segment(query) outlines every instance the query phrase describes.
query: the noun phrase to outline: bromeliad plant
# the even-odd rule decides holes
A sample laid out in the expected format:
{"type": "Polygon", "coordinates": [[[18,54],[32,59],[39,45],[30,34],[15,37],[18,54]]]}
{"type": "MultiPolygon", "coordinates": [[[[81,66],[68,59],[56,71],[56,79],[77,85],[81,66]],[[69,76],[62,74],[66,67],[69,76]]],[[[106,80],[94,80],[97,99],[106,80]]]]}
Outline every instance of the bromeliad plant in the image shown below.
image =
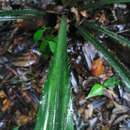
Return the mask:
{"type": "Polygon", "coordinates": [[[44,32],[45,32],[49,29],[48,28],[44,26],[45,27],[39,28],[41,29],[36,30],[35,34],[34,32],[33,41],[34,43],[38,43],[39,44],[38,47],[38,51],[39,51],[43,54],[44,58],[47,54],[48,55],[49,52],[54,53],[56,49],[57,43],[57,36],[51,35],[44,36],[46,35],[43,36],[44,32]]]}
{"type": "MultiPolygon", "coordinates": [[[[61,21],[60,30],[59,29],[58,39],[54,40],[56,41],[56,47],[51,47],[54,54],[54,55],[50,64],[49,72],[47,80],[42,90],[42,96],[38,112],[36,125],[34,130],[73,130],[73,125],[71,117],[71,113],[69,109],[70,105],[70,101],[71,97],[69,85],[69,69],[67,53],[67,35],[66,37],[67,29],[67,24],[66,19],[64,16],[61,21]]],[[[84,24],[80,25],[76,25],[76,27],[83,38],[95,47],[103,56],[113,68],[118,75],[119,75],[122,80],[122,81],[130,90],[130,72],[120,60],[105,46],[93,35],[92,30],[98,32],[102,33],[115,40],[120,44],[123,46],[127,46],[130,47],[130,41],[122,36],[119,35],[111,31],[107,28],[103,26],[96,23],[85,21],[84,24]]],[[[42,17],[46,14],[44,13],[36,10],[32,10],[28,9],[30,10],[20,10],[4,11],[0,11],[0,21],[6,21],[27,18],[38,17],[42,17]]],[[[93,0],[89,0],[85,3],[88,3],[83,8],[91,12],[93,12],[108,5],[115,3],[130,3],[130,0],[101,0],[93,2],[93,0]]],[[[36,32],[34,39],[36,41],[40,39],[45,30],[41,29],[36,32]]],[[[91,98],[94,94],[92,92],[103,87],[99,84],[95,84],[94,89],[90,90],[91,94],[87,96],[91,98]]],[[[77,1],[70,0],[66,3],[72,3],[77,1]]],[[[45,47],[42,43],[41,50],[45,47]]],[[[64,0],[60,1],[64,2],[64,0]]]]}
{"type": "Polygon", "coordinates": [[[61,21],[60,29],[59,32],[58,36],[57,45],[56,49],[54,53],[54,56],[51,63],[47,80],[43,88],[41,103],[40,104],[38,113],[36,126],[34,130],[62,130],[72,130],[73,128],[72,123],[69,116],[71,115],[70,112],[69,108],[70,102],[70,96],[69,77],[68,57],[67,54],[67,36],[66,38],[67,30],[67,24],[66,19],[64,16],[61,21]]]}

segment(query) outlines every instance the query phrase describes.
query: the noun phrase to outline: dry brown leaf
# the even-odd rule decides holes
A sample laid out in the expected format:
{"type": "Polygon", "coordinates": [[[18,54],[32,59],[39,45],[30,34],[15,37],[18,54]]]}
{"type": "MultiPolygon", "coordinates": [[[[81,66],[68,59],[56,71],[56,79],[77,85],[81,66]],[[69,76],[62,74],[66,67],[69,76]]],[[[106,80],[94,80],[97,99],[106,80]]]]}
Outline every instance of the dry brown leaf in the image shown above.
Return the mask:
{"type": "Polygon", "coordinates": [[[11,104],[10,100],[6,99],[3,101],[3,107],[1,109],[4,113],[8,108],[9,110],[9,108],[11,104]]]}
{"type": "Polygon", "coordinates": [[[95,60],[94,60],[92,64],[91,73],[93,76],[97,76],[97,77],[104,73],[105,67],[104,66],[103,59],[99,58],[95,60]]]}
{"type": "Polygon", "coordinates": [[[17,122],[19,125],[23,125],[27,123],[28,121],[29,123],[29,117],[25,115],[22,115],[18,117],[17,122]]]}
{"type": "Polygon", "coordinates": [[[100,130],[110,130],[110,127],[108,126],[102,126],[102,129],[100,130]]]}
{"type": "Polygon", "coordinates": [[[37,54],[30,52],[31,53],[27,53],[23,55],[22,56],[17,58],[16,61],[15,60],[12,64],[19,67],[28,67],[36,63],[37,63],[38,59],[37,61],[38,57],[37,54]]]}
{"type": "Polygon", "coordinates": [[[71,10],[72,14],[73,12],[75,16],[77,22],[79,23],[80,19],[80,17],[78,9],[74,7],[72,7],[71,10]]]}
{"type": "Polygon", "coordinates": [[[6,96],[5,92],[2,90],[0,92],[0,98],[5,98],[6,96]]]}
{"type": "Polygon", "coordinates": [[[85,10],[81,11],[80,12],[81,16],[85,17],[86,19],[88,16],[87,11],[85,10]]]}

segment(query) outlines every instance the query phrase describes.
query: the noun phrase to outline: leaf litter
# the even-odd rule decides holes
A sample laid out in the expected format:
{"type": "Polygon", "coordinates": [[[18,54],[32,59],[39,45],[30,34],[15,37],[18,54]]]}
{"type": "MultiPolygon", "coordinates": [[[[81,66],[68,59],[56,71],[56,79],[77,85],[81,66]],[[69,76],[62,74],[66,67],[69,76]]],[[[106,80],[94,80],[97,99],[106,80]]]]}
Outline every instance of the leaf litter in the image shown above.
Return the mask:
{"type": "MultiPolygon", "coordinates": [[[[79,46],[79,42],[83,48],[79,51],[81,52],[77,51],[76,47],[72,48],[74,49],[71,55],[72,63],[72,68],[73,77],[75,77],[75,81],[72,81],[72,85],[74,94],[74,106],[75,114],[74,112],[75,129],[80,130],[116,130],[114,129],[121,130],[130,130],[129,123],[128,123],[130,118],[129,99],[128,100],[129,91],[120,81],[119,77],[115,73],[110,64],[107,63],[107,62],[98,51],[96,51],[94,47],[88,43],[84,43],[81,39],[80,43],[77,39],[76,46],[79,46]],[[78,56],[81,56],[81,60],[77,63],[76,61],[78,56]],[[78,66],[83,69],[78,70],[78,66]],[[75,85],[73,82],[79,83],[78,84],[75,85]],[[77,53],[75,57],[75,52],[79,53],[78,54],[77,53]],[[124,98],[126,95],[127,99],[124,98]],[[115,77],[115,79],[112,78],[115,77]]],[[[109,25],[113,26],[111,30],[115,30],[112,22],[111,24],[108,18],[106,23],[106,18],[102,18],[104,16],[101,16],[101,14],[97,16],[100,17],[98,20],[96,15],[96,20],[105,25],[109,25]]],[[[101,36],[101,34],[97,34],[96,37],[98,37],[101,41],[105,40],[108,45],[110,44],[108,38],[104,36],[101,36]]],[[[127,55],[128,53],[123,52],[123,55],[127,55]]],[[[113,47],[113,51],[119,51],[114,49],[113,47]]],[[[111,41],[111,47],[113,46],[111,41]]],[[[121,60],[123,60],[121,56],[120,55],[121,60]]],[[[114,48],[116,49],[117,44],[114,48]]],[[[120,18],[119,15],[118,18],[120,18]]]]}
{"type": "MultiPolygon", "coordinates": [[[[20,127],[20,130],[33,130],[35,123],[36,114],[40,98],[41,92],[41,87],[45,80],[48,69],[48,63],[49,59],[44,58],[39,51],[35,50],[35,42],[33,45],[32,36],[37,27],[41,27],[42,27],[44,22],[40,18],[38,22],[34,20],[34,24],[38,25],[35,29],[33,26],[29,27],[30,21],[18,21],[10,23],[11,22],[2,23],[0,31],[0,78],[0,109],[1,113],[0,118],[0,129],[7,130],[11,128],[17,127],[16,128],[20,127]],[[9,39],[8,41],[7,36],[9,39]]],[[[112,68],[97,50],[90,44],[74,37],[70,37],[68,41],[68,52],[70,56],[71,72],[71,79],[73,99],[73,118],[75,125],[75,130],[130,130],[130,94],[128,89],[122,83],[112,79],[113,76],[119,79],[112,68]],[[87,99],[92,90],[94,93],[87,99]],[[103,89],[103,85],[107,88],[103,89]]],[[[90,19],[90,18],[109,27],[114,31],[128,37],[128,39],[130,35],[129,24],[124,22],[127,16],[127,12],[126,5],[120,4],[115,4],[114,6],[110,6],[110,9],[104,9],[95,13],[95,16],[82,11],[79,14],[79,10],[73,7],[71,11],[76,18],[78,23],[82,22],[82,17],[90,19]],[[107,13],[111,11],[111,14],[107,13]]],[[[120,59],[125,62],[128,68],[130,64],[129,60],[129,50],[125,47],[123,48],[112,45],[116,41],[109,40],[107,36],[98,33],[94,35],[107,44],[116,55],[119,55],[120,59]],[[118,53],[121,52],[121,55],[118,53]],[[124,52],[127,51],[128,53],[124,52]]],[[[12,1],[12,8],[19,7],[23,7],[24,4],[28,7],[33,6],[29,2],[25,3],[21,4],[19,0],[18,2],[12,1]]],[[[36,42],[41,39],[34,38],[36,42]]],[[[39,3],[35,3],[39,7],[40,7],[39,3]]],[[[3,5],[3,9],[8,5],[3,5]]],[[[41,31],[43,34],[43,30],[38,30],[41,31]]]]}

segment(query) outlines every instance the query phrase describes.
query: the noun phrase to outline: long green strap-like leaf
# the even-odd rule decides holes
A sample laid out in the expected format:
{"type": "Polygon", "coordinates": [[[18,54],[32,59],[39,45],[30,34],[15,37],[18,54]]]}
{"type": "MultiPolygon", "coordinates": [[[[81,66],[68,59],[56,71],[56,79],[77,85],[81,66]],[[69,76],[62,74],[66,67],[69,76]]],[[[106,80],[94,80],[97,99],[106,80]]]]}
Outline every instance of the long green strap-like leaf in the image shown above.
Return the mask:
{"type": "Polygon", "coordinates": [[[94,10],[99,9],[105,6],[106,5],[108,5],[116,3],[130,3],[130,0],[100,0],[92,3],[90,2],[91,3],[87,5],[86,8],[87,9],[91,11],[94,10]]]}
{"type": "Polygon", "coordinates": [[[43,88],[42,95],[42,97],[38,113],[37,117],[37,121],[36,126],[34,130],[73,130],[69,127],[68,129],[68,126],[72,126],[73,124],[70,125],[71,122],[68,122],[68,116],[66,115],[70,114],[68,110],[69,110],[70,95],[69,82],[69,70],[68,66],[67,47],[66,39],[67,25],[66,18],[63,17],[61,23],[59,32],[58,37],[58,41],[56,50],[50,67],[48,77],[46,82],[43,88]]]}
{"type": "Polygon", "coordinates": [[[42,17],[45,13],[42,12],[37,10],[31,9],[20,9],[16,10],[0,10],[0,21],[8,21],[12,20],[21,19],[32,17],[42,17]]]}
{"type": "Polygon", "coordinates": [[[130,47],[130,41],[126,38],[122,36],[117,34],[117,33],[111,31],[105,27],[103,26],[97,25],[99,24],[91,23],[87,23],[89,24],[85,24],[88,28],[92,29],[105,34],[112,38],[113,39],[119,42],[121,45],[125,46],[130,47]]]}
{"type": "Polygon", "coordinates": [[[101,53],[102,53],[102,54],[104,57],[106,59],[119,75],[124,83],[129,89],[130,87],[130,72],[126,68],[119,60],[116,56],[112,54],[112,52],[103,46],[103,44],[97,41],[92,34],[80,27],[79,30],[79,31],[86,41],[90,41],[90,43],[94,45],[97,50],[101,53]]]}

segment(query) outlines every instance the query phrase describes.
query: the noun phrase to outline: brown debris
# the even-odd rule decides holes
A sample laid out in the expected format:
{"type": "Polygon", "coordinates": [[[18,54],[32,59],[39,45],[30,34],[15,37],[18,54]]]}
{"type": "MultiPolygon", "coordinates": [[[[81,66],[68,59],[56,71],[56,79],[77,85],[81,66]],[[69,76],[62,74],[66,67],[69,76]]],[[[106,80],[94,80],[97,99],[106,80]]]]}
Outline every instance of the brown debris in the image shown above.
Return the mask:
{"type": "Polygon", "coordinates": [[[92,64],[91,73],[93,76],[99,76],[104,73],[105,68],[104,65],[103,59],[99,58],[95,60],[94,60],[92,64]]]}
{"type": "Polygon", "coordinates": [[[2,102],[3,106],[1,109],[2,112],[4,112],[8,110],[11,105],[11,101],[7,100],[9,99],[4,99],[3,104],[2,102]]]}

